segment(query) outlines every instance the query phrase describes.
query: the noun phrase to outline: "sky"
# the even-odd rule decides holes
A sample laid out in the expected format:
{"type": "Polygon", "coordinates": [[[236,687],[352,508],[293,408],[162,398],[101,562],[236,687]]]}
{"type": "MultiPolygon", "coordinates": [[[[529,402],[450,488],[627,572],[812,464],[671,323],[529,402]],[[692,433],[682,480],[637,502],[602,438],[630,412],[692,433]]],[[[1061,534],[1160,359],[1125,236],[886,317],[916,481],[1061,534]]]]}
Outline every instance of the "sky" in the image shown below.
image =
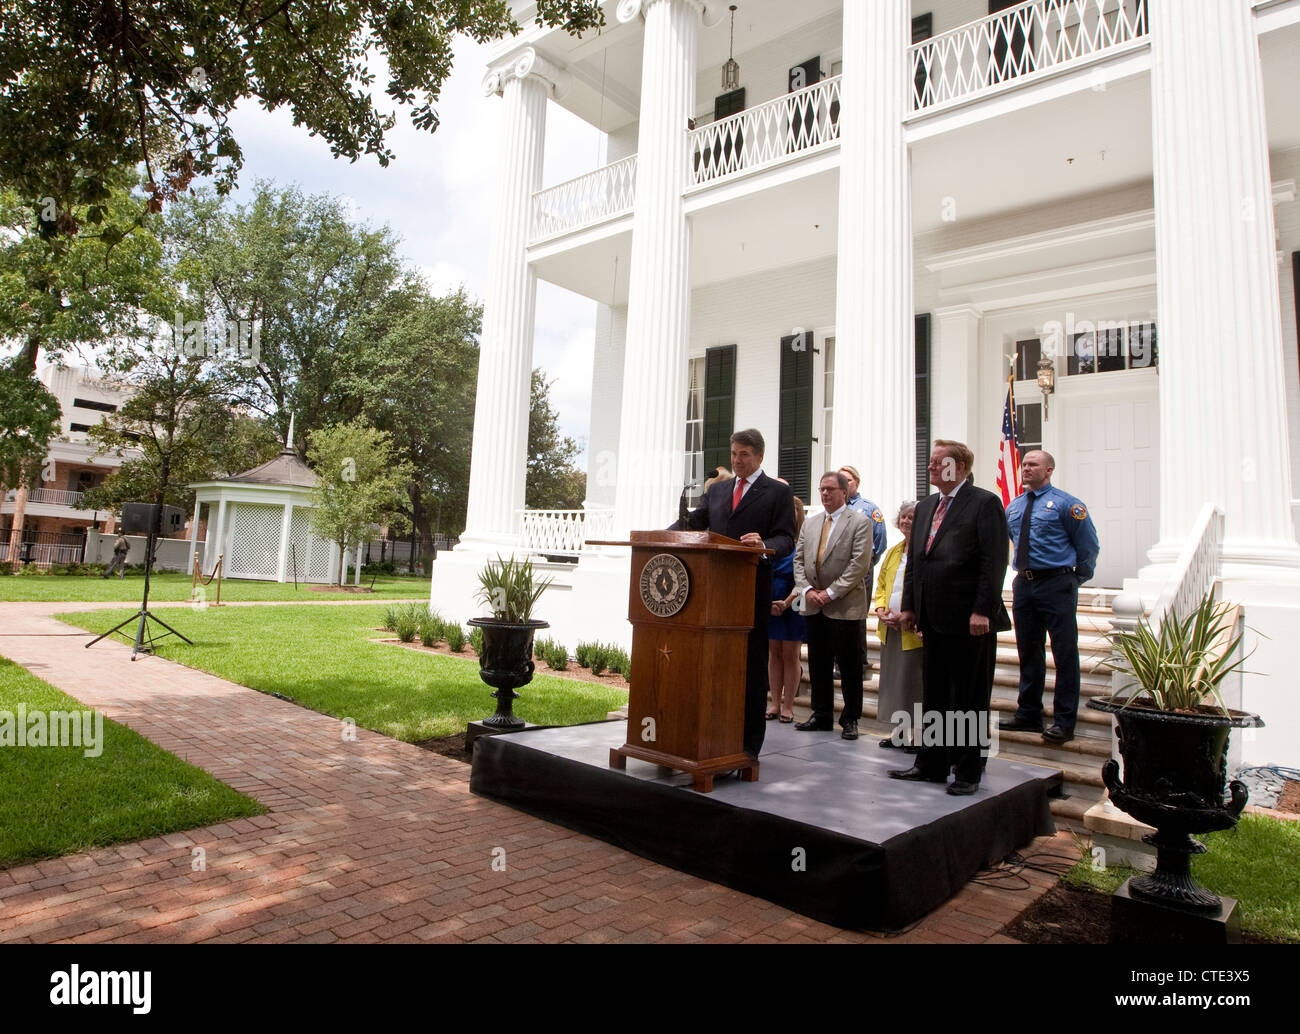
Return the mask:
{"type": "MultiPolygon", "coordinates": [[[[464,285],[470,297],[486,298],[502,99],[484,96],[481,85],[495,44],[481,45],[462,39],[455,48],[454,67],[437,107],[442,123],[433,134],[413,128],[403,112],[386,139],[397,156],[385,169],[371,156],[352,162],[333,158],[326,143],[294,125],[287,109],[268,114],[253,101],[245,101],[231,116],[231,126],[245,156],[234,200],[247,201],[259,177],[284,185],[295,183],[307,193],[340,196],[357,222],[389,226],[402,240],[400,251],[409,264],[423,272],[438,294],[464,285]]],[[[551,405],[558,413],[561,430],[585,447],[588,430],[595,313],[595,302],[539,281],[533,364],[552,378],[551,405]]],[[[548,101],[544,187],[561,182],[600,166],[601,133],[548,101]]],[[[377,83],[382,81],[382,64],[376,65],[377,83]]]]}

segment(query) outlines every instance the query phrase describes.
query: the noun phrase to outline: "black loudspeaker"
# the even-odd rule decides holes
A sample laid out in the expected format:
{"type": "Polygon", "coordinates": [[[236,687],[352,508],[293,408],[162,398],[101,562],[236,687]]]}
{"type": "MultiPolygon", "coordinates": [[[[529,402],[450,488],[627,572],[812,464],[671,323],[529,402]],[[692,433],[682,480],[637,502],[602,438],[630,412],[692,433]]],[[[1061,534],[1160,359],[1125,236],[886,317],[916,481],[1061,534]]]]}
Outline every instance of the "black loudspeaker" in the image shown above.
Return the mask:
{"type": "Polygon", "coordinates": [[[184,527],[185,512],[176,506],[141,503],[123,503],[121,533],[129,535],[147,535],[152,531],[163,537],[170,536],[184,527]]]}

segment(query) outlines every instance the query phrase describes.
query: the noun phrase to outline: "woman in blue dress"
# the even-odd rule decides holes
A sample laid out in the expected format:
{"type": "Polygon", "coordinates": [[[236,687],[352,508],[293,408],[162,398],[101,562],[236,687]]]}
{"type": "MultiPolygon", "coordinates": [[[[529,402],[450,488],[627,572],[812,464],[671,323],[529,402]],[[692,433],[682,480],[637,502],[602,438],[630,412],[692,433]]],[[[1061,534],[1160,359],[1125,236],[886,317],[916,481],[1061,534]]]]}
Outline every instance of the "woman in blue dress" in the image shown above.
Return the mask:
{"type": "MultiPolygon", "coordinates": [[[[773,564],[773,597],[769,622],[769,685],[772,702],[765,718],[788,724],[793,721],[793,703],[802,677],[801,646],[806,640],[805,618],[791,606],[795,600],[793,563],[794,551],[773,564]]],[[[796,496],[794,500],[796,542],[805,516],[803,502],[796,496]]]]}

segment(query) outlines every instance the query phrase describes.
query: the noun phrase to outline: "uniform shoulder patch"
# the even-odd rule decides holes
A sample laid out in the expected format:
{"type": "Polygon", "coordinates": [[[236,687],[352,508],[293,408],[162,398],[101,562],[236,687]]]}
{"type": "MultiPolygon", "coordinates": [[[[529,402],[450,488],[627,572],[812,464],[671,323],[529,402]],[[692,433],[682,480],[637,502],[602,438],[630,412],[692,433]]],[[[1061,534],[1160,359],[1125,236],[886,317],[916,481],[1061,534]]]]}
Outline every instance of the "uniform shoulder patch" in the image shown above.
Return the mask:
{"type": "Polygon", "coordinates": [[[1070,511],[1072,517],[1078,520],[1082,520],[1088,517],[1088,512],[1085,506],[1081,504],[1075,504],[1071,506],[1070,511]]]}
{"type": "Polygon", "coordinates": [[[883,523],[883,516],[879,508],[872,511],[871,517],[874,522],[879,523],[883,523]]]}

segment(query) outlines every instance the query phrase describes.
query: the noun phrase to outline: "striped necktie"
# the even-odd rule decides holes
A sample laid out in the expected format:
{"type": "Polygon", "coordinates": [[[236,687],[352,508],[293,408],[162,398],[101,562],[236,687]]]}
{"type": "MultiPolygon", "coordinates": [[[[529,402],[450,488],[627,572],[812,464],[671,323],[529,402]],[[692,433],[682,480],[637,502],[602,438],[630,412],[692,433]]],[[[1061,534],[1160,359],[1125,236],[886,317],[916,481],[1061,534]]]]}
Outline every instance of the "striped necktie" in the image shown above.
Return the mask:
{"type": "Polygon", "coordinates": [[[926,552],[928,553],[939,530],[952,498],[951,494],[942,498],[933,517],[929,534],[926,546],[926,552]]]}

